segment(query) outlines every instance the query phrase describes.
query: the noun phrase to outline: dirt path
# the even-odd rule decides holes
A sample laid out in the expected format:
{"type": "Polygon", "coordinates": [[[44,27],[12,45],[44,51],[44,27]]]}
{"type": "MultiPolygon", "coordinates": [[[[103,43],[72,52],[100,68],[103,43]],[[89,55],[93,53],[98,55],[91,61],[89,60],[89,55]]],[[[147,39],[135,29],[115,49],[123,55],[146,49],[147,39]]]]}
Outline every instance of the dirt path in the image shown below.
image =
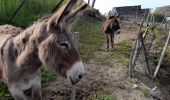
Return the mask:
{"type": "Polygon", "coordinates": [[[117,44],[121,42],[126,41],[130,39],[134,39],[136,36],[136,32],[132,31],[121,30],[121,33],[119,35],[115,35],[115,44],[117,44]]]}
{"type": "MultiPolygon", "coordinates": [[[[121,59],[113,59],[112,56],[114,53],[114,51],[105,51],[105,43],[104,46],[101,46],[101,49],[93,53],[94,57],[95,58],[89,61],[89,62],[85,64],[86,73],[80,83],[78,83],[77,87],[77,91],[76,100],[89,100],[97,98],[103,100],[153,100],[152,97],[148,96],[148,92],[144,85],[143,84],[139,85],[135,84],[139,80],[135,80],[127,79],[127,64],[122,63],[121,59]],[[107,98],[111,98],[112,99],[107,99],[107,98]],[[104,99],[101,98],[106,98],[104,99]]],[[[44,100],[49,100],[47,99],[54,100],[69,100],[70,95],[71,93],[71,89],[70,84],[66,81],[61,79],[60,81],[56,81],[49,84],[49,86],[43,89],[43,92],[44,100]]],[[[117,40],[118,36],[116,36],[116,38],[115,43],[118,44],[122,42],[125,42],[136,37],[136,36],[135,32],[122,31],[119,41],[117,40]]]]}

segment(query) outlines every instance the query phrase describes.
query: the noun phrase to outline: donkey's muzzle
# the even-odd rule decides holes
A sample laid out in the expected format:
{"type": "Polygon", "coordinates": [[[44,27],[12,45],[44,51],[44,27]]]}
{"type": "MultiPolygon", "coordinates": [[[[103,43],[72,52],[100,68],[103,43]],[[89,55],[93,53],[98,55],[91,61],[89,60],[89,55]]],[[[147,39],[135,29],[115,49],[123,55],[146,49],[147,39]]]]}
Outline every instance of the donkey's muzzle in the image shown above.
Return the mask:
{"type": "Polygon", "coordinates": [[[78,77],[79,81],[83,76],[82,74],[79,74],[78,77]]]}
{"type": "Polygon", "coordinates": [[[69,71],[68,69],[67,76],[68,78],[72,85],[73,84],[74,85],[79,82],[82,78],[85,72],[84,71],[84,67],[82,61],[78,61],[80,62],[75,62],[77,63],[73,64],[72,69],[71,67],[69,71]]]}
{"type": "Polygon", "coordinates": [[[72,85],[75,85],[76,84],[82,79],[83,75],[84,74],[80,74],[76,77],[78,78],[73,78],[70,76],[69,75],[69,79],[72,85]]]}

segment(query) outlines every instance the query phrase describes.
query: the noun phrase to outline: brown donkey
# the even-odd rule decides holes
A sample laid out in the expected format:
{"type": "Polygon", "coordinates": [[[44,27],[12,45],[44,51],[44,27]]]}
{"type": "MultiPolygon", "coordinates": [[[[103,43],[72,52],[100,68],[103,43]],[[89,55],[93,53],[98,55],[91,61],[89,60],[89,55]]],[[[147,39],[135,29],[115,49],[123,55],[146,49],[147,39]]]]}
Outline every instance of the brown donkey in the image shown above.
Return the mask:
{"type": "Polygon", "coordinates": [[[70,0],[63,6],[47,20],[38,21],[19,34],[21,29],[8,25],[0,26],[0,76],[3,82],[7,84],[8,88],[15,100],[28,100],[23,91],[27,89],[31,88],[32,92],[32,100],[42,100],[41,90],[40,66],[44,65],[43,66],[54,71],[58,74],[68,79],[71,84],[76,84],[82,77],[84,73],[84,67],[82,62],[78,54],[72,41],[72,37],[71,36],[72,32],[70,31],[69,27],[77,18],[80,12],[82,12],[87,6],[87,4],[83,4],[79,7],[74,10],[72,10],[77,1],[78,0],[70,0]]]}
{"type": "Polygon", "coordinates": [[[118,14],[117,16],[116,14],[114,15],[110,17],[108,17],[110,18],[106,20],[103,24],[103,30],[106,34],[107,42],[107,50],[109,50],[109,37],[110,35],[111,45],[113,49],[114,41],[114,35],[115,33],[119,34],[120,33],[119,28],[120,30],[120,25],[119,24],[118,17],[121,15],[118,14]]]}

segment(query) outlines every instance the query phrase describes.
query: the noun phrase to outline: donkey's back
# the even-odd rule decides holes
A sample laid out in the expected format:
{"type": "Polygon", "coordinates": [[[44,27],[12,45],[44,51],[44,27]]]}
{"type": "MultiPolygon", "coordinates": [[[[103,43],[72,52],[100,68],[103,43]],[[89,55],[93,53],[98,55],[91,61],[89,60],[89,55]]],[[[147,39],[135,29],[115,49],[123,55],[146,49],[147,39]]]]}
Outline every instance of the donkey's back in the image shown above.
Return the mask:
{"type": "Polygon", "coordinates": [[[6,24],[7,25],[1,25],[0,28],[0,34],[8,34],[17,35],[23,30],[21,28],[10,25],[6,24]]]}
{"type": "Polygon", "coordinates": [[[2,47],[7,40],[11,37],[15,37],[17,35],[21,32],[22,32],[22,29],[17,27],[15,27],[11,25],[3,25],[1,26],[0,27],[0,48],[2,48],[2,47]]]}

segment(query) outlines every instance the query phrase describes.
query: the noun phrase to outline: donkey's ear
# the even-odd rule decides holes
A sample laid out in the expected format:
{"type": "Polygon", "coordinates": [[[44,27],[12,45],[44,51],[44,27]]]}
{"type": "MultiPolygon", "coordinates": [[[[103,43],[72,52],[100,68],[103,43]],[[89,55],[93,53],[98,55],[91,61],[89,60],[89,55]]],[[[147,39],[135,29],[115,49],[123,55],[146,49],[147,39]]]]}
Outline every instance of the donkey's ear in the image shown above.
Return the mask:
{"type": "Polygon", "coordinates": [[[78,15],[84,11],[82,10],[85,10],[88,5],[89,4],[86,3],[82,4],[82,5],[78,7],[74,10],[67,16],[65,20],[67,24],[71,24],[72,23],[76,20],[78,15]]]}
{"type": "Polygon", "coordinates": [[[52,27],[55,25],[58,25],[64,18],[65,16],[69,14],[72,10],[77,1],[78,0],[68,0],[68,2],[64,5],[55,13],[54,13],[48,22],[47,30],[51,29],[49,28],[52,27]]]}

